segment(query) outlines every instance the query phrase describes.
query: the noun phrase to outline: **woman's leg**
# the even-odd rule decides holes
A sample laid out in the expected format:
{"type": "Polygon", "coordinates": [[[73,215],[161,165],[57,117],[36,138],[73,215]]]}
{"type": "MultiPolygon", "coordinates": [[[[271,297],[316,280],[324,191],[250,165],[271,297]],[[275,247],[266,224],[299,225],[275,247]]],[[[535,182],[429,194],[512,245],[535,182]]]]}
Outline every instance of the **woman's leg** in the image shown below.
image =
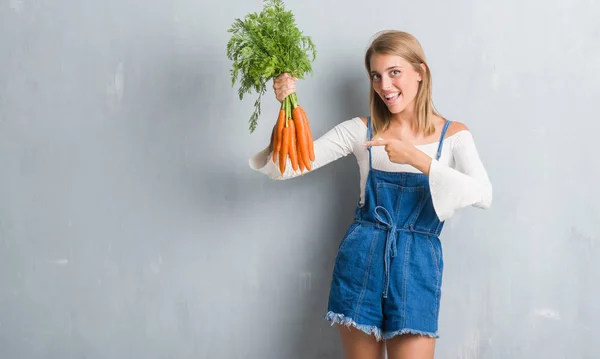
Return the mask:
{"type": "Polygon", "coordinates": [[[375,335],[370,335],[356,328],[342,325],[338,325],[345,359],[384,359],[385,348],[384,341],[377,341],[375,335]]]}
{"type": "Polygon", "coordinates": [[[400,335],[386,341],[388,359],[433,359],[436,340],[437,339],[426,336],[406,334],[408,335],[400,335]]]}

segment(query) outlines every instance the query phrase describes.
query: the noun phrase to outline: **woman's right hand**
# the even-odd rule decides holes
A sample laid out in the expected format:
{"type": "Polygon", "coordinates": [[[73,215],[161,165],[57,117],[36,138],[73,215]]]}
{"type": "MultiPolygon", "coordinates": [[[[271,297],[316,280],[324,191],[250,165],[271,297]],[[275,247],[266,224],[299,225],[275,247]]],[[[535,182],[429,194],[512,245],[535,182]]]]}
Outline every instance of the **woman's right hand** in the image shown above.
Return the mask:
{"type": "Polygon", "coordinates": [[[279,102],[283,102],[286,97],[296,91],[296,86],[297,78],[293,77],[288,73],[284,73],[276,77],[273,81],[273,87],[276,97],[279,102]]]}

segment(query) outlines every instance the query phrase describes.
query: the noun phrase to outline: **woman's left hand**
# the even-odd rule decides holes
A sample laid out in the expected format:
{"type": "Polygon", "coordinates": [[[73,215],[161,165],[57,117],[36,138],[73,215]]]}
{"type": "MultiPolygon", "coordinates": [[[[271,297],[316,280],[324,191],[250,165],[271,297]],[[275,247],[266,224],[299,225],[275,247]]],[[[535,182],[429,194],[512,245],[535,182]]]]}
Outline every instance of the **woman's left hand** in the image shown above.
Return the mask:
{"type": "Polygon", "coordinates": [[[365,146],[384,146],[390,160],[392,162],[400,164],[412,164],[413,160],[415,147],[411,144],[405,141],[395,139],[387,140],[382,138],[365,142],[365,146]]]}

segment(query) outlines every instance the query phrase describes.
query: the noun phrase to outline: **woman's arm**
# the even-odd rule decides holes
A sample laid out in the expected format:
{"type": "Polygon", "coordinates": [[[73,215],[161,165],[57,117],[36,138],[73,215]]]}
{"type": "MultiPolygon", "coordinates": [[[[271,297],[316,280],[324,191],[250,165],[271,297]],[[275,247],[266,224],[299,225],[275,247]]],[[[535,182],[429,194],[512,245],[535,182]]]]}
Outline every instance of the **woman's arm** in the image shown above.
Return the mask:
{"type": "Polygon", "coordinates": [[[470,206],[486,209],[491,207],[493,194],[492,186],[485,168],[480,158],[471,131],[464,130],[454,135],[451,149],[455,164],[454,169],[432,158],[428,171],[430,188],[434,207],[439,218],[443,221],[451,217],[457,209],[470,206]]]}
{"type": "MultiPolygon", "coordinates": [[[[349,154],[354,152],[354,146],[359,143],[359,139],[365,140],[366,132],[366,128],[361,118],[356,117],[352,119],[342,122],[314,141],[314,146],[315,160],[312,164],[312,170],[304,173],[311,172],[349,154]]],[[[282,180],[296,177],[303,174],[299,171],[294,171],[291,165],[291,160],[287,159],[285,172],[282,174],[279,169],[277,157],[277,164],[272,161],[272,140],[268,147],[252,156],[249,160],[249,164],[251,168],[266,175],[272,179],[282,180]]]]}

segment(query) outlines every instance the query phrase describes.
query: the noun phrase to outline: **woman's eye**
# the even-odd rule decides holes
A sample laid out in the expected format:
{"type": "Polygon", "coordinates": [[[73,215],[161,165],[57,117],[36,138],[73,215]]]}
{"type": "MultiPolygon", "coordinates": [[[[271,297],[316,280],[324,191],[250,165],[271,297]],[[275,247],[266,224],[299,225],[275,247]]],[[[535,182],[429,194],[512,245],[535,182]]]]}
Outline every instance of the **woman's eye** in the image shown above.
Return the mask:
{"type": "Polygon", "coordinates": [[[400,70],[392,70],[392,75],[396,75],[400,74],[400,70]]]}

